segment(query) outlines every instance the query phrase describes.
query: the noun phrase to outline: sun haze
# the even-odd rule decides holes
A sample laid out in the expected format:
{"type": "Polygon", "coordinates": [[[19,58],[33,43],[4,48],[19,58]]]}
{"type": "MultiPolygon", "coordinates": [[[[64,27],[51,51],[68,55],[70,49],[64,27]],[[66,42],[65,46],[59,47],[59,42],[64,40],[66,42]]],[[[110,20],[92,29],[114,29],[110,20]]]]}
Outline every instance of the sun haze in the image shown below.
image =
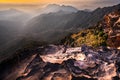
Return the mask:
{"type": "Polygon", "coordinates": [[[50,1],[50,3],[54,2],[58,2],[62,0],[0,0],[0,3],[49,3],[50,1]]]}
{"type": "Polygon", "coordinates": [[[112,5],[119,4],[120,2],[120,0],[0,0],[0,9],[3,8],[7,8],[5,7],[11,8],[12,6],[12,8],[16,7],[14,8],[18,7],[22,8],[21,7],[27,8],[25,7],[31,7],[32,8],[34,4],[34,8],[36,4],[37,8],[39,5],[41,7],[42,6],[50,4],[56,4],[65,5],[69,5],[75,7],[79,9],[95,9],[99,7],[111,6],[112,5]],[[23,5],[24,3],[24,7],[23,5]]]}

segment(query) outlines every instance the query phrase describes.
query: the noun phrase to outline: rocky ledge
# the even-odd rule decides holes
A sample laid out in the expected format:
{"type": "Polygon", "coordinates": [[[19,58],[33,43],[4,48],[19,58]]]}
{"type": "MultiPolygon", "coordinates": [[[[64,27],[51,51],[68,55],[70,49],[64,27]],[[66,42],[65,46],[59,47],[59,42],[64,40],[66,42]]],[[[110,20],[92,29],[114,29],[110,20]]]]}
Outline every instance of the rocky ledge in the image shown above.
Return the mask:
{"type": "Polygon", "coordinates": [[[105,47],[100,47],[96,49],[84,45],[81,47],[72,47],[74,48],[64,46],[48,45],[50,46],[40,47],[36,50],[39,52],[26,59],[22,61],[17,65],[12,68],[9,73],[9,75],[7,71],[6,70],[6,74],[2,75],[2,80],[120,80],[120,51],[116,49],[109,49],[105,47]]]}

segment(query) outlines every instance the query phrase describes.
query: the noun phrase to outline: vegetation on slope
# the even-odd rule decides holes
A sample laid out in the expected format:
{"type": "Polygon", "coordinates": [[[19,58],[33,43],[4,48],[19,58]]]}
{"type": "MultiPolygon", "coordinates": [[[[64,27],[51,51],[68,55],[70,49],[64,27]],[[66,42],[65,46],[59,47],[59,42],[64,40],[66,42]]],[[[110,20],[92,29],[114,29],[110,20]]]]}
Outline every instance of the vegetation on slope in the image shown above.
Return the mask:
{"type": "Polygon", "coordinates": [[[95,47],[103,45],[105,46],[108,44],[106,42],[108,35],[104,33],[103,29],[101,28],[103,27],[91,27],[93,28],[86,29],[79,32],[75,34],[69,35],[71,36],[65,37],[62,41],[61,39],[61,43],[65,44],[63,45],[76,46],[80,46],[84,44],[86,45],[95,47]]]}
{"type": "Polygon", "coordinates": [[[117,10],[105,15],[103,18],[103,20],[95,26],[88,29],[86,29],[75,34],[69,35],[71,36],[65,37],[62,41],[61,39],[61,43],[66,45],[73,46],[80,46],[84,44],[86,44],[86,45],[95,47],[102,46],[108,46],[112,48],[119,48],[120,46],[120,9],[117,10]]]}

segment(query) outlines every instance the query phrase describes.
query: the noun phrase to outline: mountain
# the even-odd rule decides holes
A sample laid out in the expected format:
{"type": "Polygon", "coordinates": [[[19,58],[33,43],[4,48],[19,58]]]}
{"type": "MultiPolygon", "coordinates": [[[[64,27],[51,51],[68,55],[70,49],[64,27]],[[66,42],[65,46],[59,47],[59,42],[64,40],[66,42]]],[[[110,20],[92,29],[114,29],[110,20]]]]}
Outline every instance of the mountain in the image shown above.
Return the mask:
{"type": "Polygon", "coordinates": [[[119,48],[120,46],[120,10],[115,10],[117,11],[114,11],[110,13],[105,15],[103,19],[103,21],[102,19],[99,23],[98,22],[96,26],[88,28],[89,29],[85,29],[79,32],[66,37],[60,42],[64,43],[65,45],[76,46],[80,46],[84,44],[88,45],[89,46],[95,46],[93,47],[102,46],[108,46],[114,48],[119,48]]]}
{"type": "Polygon", "coordinates": [[[1,57],[0,61],[1,63],[1,60],[7,56],[8,58],[9,56],[7,55],[9,55],[14,52],[19,48],[19,45],[18,45],[23,38],[23,28],[25,24],[28,20],[30,17],[30,15],[24,12],[14,9],[7,9],[9,10],[4,10],[0,11],[0,59],[1,57]]]}
{"type": "Polygon", "coordinates": [[[20,24],[13,21],[0,20],[0,37],[1,41],[0,39],[0,45],[7,43],[6,42],[6,40],[9,40],[14,39],[12,38],[16,36],[20,34],[17,33],[20,33],[21,29],[20,28],[20,24]],[[19,25],[18,26],[18,24],[19,24],[19,25]]]}
{"type": "MultiPolygon", "coordinates": [[[[72,17],[72,13],[70,17],[69,15],[71,14],[65,14],[61,12],[61,13],[59,12],[55,12],[57,13],[53,13],[45,14],[41,15],[34,18],[30,21],[29,22],[27,25],[25,33],[26,32],[28,32],[28,34],[33,36],[37,38],[37,39],[41,38],[46,41],[51,37],[54,38],[50,40],[52,41],[56,41],[60,39],[61,36],[62,38],[62,34],[61,34],[62,32],[64,36],[65,29],[64,31],[63,28],[64,30],[64,26],[69,20],[70,22],[70,18],[71,20],[73,16],[72,17]],[[53,37],[56,35],[57,38],[53,37]],[[51,19],[53,20],[50,20],[51,19]],[[43,36],[44,35],[46,36],[43,36]]],[[[66,30],[66,31],[68,30],[69,33],[69,29],[66,30]]]]}
{"type": "Polygon", "coordinates": [[[39,14],[43,14],[52,13],[56,12],[61,11],[68,13],[73,13],[74,11],[74,13],[78,11],[79,10],[71,6],[60,5],[56,4],[50,4],[45,7],[41,9],[37,9],[36,12],[39,14]]]}
{"type": "Polygon", "coordinates": [[[74,19],[70,19],[72,20],[68,23],[67,23],[65,27],[76,27],[80,28],[83,27],[81,28],[90,27],[94,25],[98,22],[103,19],[104,15],[111,13],[113,11],[120,9],[120,4],[112,6],[109,7],[99,8],[98,8],[91,12],[85,13],[87,12],[82,12],[80,11],[77,13],[76,14],[74,17],[74,19]]]}
{"type": "Polygon", "coordinates": [[[22,29],[24,25],[24,23],[27,19],[29,15],[28,15],[25,13],[21,11],[14,9],[10,9],[6,10],[0,11],[0,40],[1,38],[0,42],[0,46],[3,44],[7,43],[9,41],[14,40],[14,37],[18,36],[21,32],[22,34],[22,29]]]}
{"type": "Polygon", "coordinates": [[[18,14],[21,14],[22,12],[15,9],[11,9],[13,8],[6,10],[2,10],[0,11],[0,15],[5,16],[10,16],[18,14]]]}
{"type": "Polygon", "coordinates": [[[86,12],[91,12],[93,10],[87,9],[82,10],[86,12]]]}
{"type": "Polygon", "coordinates": [[[23,22],[27,21],[30,17],[31,15],[27,13],[21,11],[11,8],[12,9],[4,10],[0,11],[0,18],[1,16],[0,20],[7,20],[19,22],[23,23],[23,22]]]}
{"type": "MultiPolygon", "coordinates": [[[[13,21],[9,21],[8,19],[8,21],[4,20],[0,20],[0,57],[4,57],[2,55],[6,56],[4,55],[9,54],[5,52],[7,52],[7,50],[10,54],[10,52],[9,50],[6,49],[9,48],[13,45],[17,43],[19,38],[21,38],[22,34],[21,24],[13,21]]],[[[14,53],[14,50],[13,51],[14,53]]]]}
{"type": "Polygon", "coordinates": [[[110,7],[98,8],[95,10],[91,12],[81,11],[75,12],[77,13],[72,13],[64,14],[64,11],[62,11],[51,13],[40,15],[35,17],[30,21],[28,23],[26,29],[29,35],[33,36],[36,39],[40,39],[38,38],[45,40],[45,41],[49,40],[49,42],[57,41],[64,37],[70,33],[76,32],[83,29],[96,25],[97,23],[98,22],[102,20],[105,14],[107,14],[115,10],[118,10],[120,8],[120,4],[118,5],[112,6],[110,7]]]}
{"type": "MultiPolygon", "coordinates": [[[[92,12],[80,11],[76,13],[64,13],[64,11],[60,11],[53,13],[43,14],[32,19],[27,26],[26,31],[25,29],[26,34],[24,39],[20,40],[16,43],[15,42],[12,37],[7,41],[12,40],[13,40],[14,45],[10,46],[10,48],[4,50],[6,54],[0,55],[0,73],[2,73],[0,76],[0,80],[120,80],[120,50],[118,50],[120,46],[119,42],[120,40],[120,8],[120,4],[115,6],[103,8],[99,8],[92,12]],[[58,44],[58,45],[49,44],[41,42],[38,42],[44,39],[48,42],[49,42],[56,39],[56,41],[61,40],[62,36],[64,39],[61,42],[62,45],[58,44]],[[63,37],[67,34],[71,34],[65,38],[63,37]],[[33,41],[28,39],[28,37],[32,37],[33,41]],[[12,50],[12,55],[11,53],[12,50]]],[[[14,26],[13,23],[8,21],[9,22],[1,22],[0,28],[1,26],[0,36],[3,37],[12,36],[18,34],[19,30],[14,23],[14,26]],[[12,35],[9,34],[11,33],[12,35]]],[[[4,49],[0,48],[2,49],[0,51],[4,49]]],[[[3,43],[2,41],[1,44],[3,43]]]]}

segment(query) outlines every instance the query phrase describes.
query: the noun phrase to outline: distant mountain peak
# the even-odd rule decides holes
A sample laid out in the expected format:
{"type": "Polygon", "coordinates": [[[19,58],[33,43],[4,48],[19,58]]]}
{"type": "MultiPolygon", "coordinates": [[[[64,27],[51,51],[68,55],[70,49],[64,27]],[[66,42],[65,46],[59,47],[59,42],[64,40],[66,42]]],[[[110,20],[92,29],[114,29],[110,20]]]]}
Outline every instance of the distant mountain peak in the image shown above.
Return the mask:
{"type": "Polygon", "coordinates": [[[49,4],[45,7],[59,7],[61,5],[55,4],[49,4]]]}
{"type": "Polygon", "coordinates": [[[51,9],[58,9],[58,11],[62,10],[63,11],[76,12],[79,10],[74,7],[67,5],[68,6],[64,5],[54,4],[50,4],[46,6],[46,8],[51,9]]]}
{"type": "Polygon", "coordinates": [[[41,14],[52,13],[61,11],[69,13],[77,12],[79,10],[77,8],[70,6],[63,5],[55,4],[48,4],[48,5],[41,9],[36,10],[38,14],[41,14]]]}
{"type": "Polygon", "coordinates": [[[0,14],[5,15],[9,15],[20,14],[25,13],[14,8],[10,8],[6,10],[2,10],[1,9],[0,14]]]}

